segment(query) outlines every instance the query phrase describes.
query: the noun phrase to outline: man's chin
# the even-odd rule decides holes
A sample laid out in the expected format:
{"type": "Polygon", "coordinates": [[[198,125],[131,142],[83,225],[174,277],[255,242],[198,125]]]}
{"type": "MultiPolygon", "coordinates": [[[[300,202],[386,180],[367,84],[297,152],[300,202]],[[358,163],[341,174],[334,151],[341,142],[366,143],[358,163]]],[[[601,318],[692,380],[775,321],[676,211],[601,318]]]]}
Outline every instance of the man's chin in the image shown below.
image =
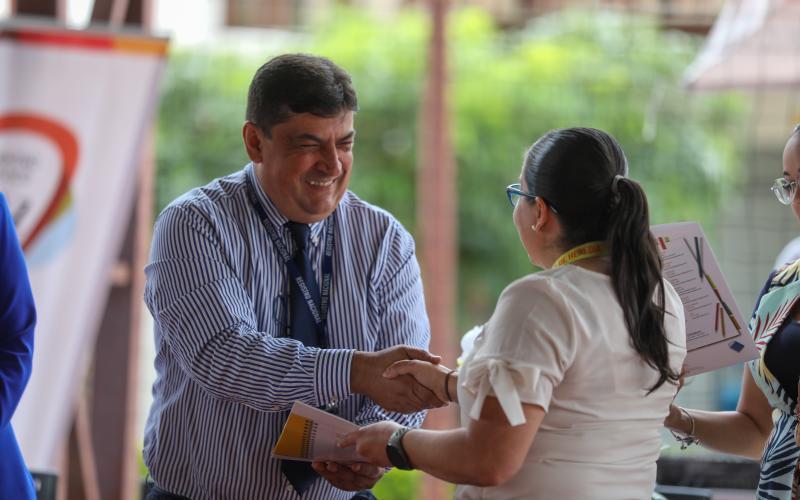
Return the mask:
{"type": "Polygon", "coordinates": [[[307,207],[304,214],[307,220],[303,222],[311,224],[321,221],[327,218],[335,209],[337,205],[335,204],[326,204],[322,206],[317,205],[313,207],[307,207]]]}

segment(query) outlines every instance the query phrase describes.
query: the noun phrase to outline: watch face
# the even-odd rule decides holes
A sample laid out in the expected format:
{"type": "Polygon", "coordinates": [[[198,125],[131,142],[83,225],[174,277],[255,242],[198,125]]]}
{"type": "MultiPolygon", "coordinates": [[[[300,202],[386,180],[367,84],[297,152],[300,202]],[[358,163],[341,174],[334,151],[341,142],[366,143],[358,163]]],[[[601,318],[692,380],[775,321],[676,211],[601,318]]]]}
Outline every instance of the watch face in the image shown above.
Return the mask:
{"type": "Polygon", "coordinates": [[[411,470],[412,467],[404,449],[402,443],[402,438],[411,428],[399,428],[390,437],[386,446],[386,453],[389,460],[392,465],[400,469],[407,470],[411,470]]]}
{"type": "Polygon", "coordinates": [[[402,452],[393,445],[389,443],[386,448],[387,457],[392,465],[400,469],[407,470],[411,468],[402,452]]]}

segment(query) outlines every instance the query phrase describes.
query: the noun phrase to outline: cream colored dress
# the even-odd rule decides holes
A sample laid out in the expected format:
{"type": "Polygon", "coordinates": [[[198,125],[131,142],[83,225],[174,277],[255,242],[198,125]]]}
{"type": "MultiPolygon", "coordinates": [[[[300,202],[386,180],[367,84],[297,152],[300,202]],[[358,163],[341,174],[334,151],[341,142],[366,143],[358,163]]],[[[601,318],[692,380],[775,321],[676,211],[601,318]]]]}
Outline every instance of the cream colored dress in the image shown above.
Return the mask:
{"type": "MultiPolygon", "coordinates": [[[[470,419],[478,419],[486,396],[496,396],[512,425],[524,424],[523,403],[541,406],[547,412],[520,471],[503,485],[488,488],[460,485],[456,493],[457,499],[487,499],[600,500],[649,499],[654,486],[660,445],[659,431],[676,390],[674,385],[666,383],[649,395],[645,394],[658,378],[656,371],[643,362],[632,346],[621,309],[608,276],[570,265],[524,277],[508,286],[501,295],[494,313],[465,359],[460,373],[458,395],[461,406],[461,425],[467,426],[470,419]]],[[[670,365],[676,371],[680,369],[685,355],[685,330],[683,309],[677,292],[665,281],[666,319],[670,365]]]]}

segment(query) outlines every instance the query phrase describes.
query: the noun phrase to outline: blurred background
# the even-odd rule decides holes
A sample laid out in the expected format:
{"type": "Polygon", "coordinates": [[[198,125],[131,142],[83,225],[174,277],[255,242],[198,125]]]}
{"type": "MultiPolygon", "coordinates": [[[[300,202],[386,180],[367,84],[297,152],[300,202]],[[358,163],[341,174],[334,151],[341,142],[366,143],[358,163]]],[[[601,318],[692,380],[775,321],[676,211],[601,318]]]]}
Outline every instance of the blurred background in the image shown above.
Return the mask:
{"type": "MultiPolygon", "coordinates": [[[[67,29],[149,33],[170,39],[151,127],[148,121],[135,166],[142,171],[133,189],[131,225],[119,237],[120,259],[108,269],[106,313],[92,339],[95,354],[76,367],[75,407],[88,400],[87,432],[72,424],[58,466],[48,472],[58,476],[60,498],[137,498],[146,472],[140,458],[144,420],[150,401],[154,352],[150,319],[140,300],[141,266],[154,216],[170,201],[187,190],[241,168],[247,161],[240,137],[247,88],[254,71],[267,59],[282,52],[301,51],[327,56],[351,73],[358,93],[357,140],[351,189],[365,200],[390,210],[418,239],[436,346],[454,364],[460,334],[488,319],[505,284],[533,270],[517,239],[504,189],[518,177],[523,152],[536,138],[553,128],[583,125],[605,129],[618,139],[628,156],[631,177],[642,183],[648,195],[653,224],[694,220],[702,225],[743,314],[748,318],[757,294],[783,247],[799,234],[791,210],[778,204],[768,187],[782,173],[782,147],[800,116],[795,70],[800,18],[796,10],[778,11],[795,1],[699,0],[430,0],[161,0],[122,2],[0,0],[0,19],[10,26],[50,24],[67,29]],[[102,334],[116,318],[115,332],[131,328],[123,355],[127,361],[121,398],[100,399],[113,368],[98,380],[95,361],[119,338],[102,334]],[[121,418],[132,437],[110,448],[98,429],[105,418],[121,418]],[[772,79],[771,66],[786,67],[790,76],[772,79]],[[103,406],[125,400],[122,417],[103,406]],[[453,232],[438,248],[437,228],[453,232]],[[446,262],[441,282],[432,262],[446,262]],[[770,33],[793,33],[784,40],[769,37],[770,33]],[[743,18],[763,21],[742,29],[743,18]]],[[[694,447],[682,452],[666,432],[660,481],[679,477],[673,484],[714,488],[717,498],[739,498],[733,488],[746,488],[753,467],[694,447]],[[706,474],[689,474],[689,462],[711,467],[706,474]]],[[[741,364],[690,379],[678,397],[682,405],[708,409],[734,409],[739,394],[741,364]]],[[[448,498],[449,487],[426,483],[421,474],[392,471],[375,489],[379,499],[448,498]]],[[[443,413],[433,425],[450,425],[454,415],[443,413]]]]}

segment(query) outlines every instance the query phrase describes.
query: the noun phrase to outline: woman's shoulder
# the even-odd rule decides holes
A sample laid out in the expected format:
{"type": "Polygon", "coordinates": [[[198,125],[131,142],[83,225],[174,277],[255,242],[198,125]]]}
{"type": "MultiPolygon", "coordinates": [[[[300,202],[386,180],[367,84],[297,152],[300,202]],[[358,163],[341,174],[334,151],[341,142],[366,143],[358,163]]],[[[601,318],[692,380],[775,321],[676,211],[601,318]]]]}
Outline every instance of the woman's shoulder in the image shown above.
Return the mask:
{"type": "Polygon", "coordinates": [[[507,286],[499,297],[493,318],[496,321],[500,321],[507,326],[514,326],[515,330],[525,325],[531,328],[535,325],[569,322],[572,314],[571,300],[568,291],[562,282],[548,271],[543,271],[525,276],[514,281],[507,286]]]}
{"type": "Polygon", "coordinates": [[[532,273],[512,281],[503,291],[500,297],[500,301],[510,301],[523,300],[528,301],[535,296],[538,299],[557,298],[561,298],[563,294],[559,290],[559,286],[558,279],[548,270],[532,273]]]}

